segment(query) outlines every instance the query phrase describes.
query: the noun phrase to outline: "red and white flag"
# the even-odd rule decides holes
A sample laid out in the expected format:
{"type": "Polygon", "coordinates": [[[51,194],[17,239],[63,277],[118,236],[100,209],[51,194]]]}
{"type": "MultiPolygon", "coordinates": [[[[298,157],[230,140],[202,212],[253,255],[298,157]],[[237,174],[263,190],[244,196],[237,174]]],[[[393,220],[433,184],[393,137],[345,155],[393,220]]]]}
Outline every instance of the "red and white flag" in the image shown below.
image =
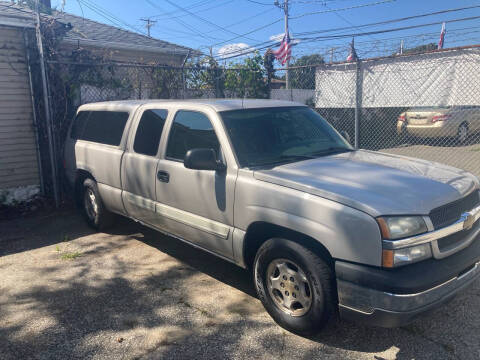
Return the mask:
{"type": "Polygon", "coordinates": [[[290,38],[288,34],[285,34],[279,47],[276,51],[273,51],[273,54],[278,61],[283,65],[290,59],[291,55],[291,43],[290,38]]]}
{"type": "Polygon", "coordinates": [[[349,54],[346,59],[347,62],[354,62],[358,60],[358,58],[354,45],[354,38],[352,38],[351,47],[350,45],[350,50],[349,54]]]}
{"type": "Polygon", "coordinates": [[[446,32],[445,25],[445,21],[444,23],[443,21],[442,26],[440,37],[438,44],[438,49],[443,49],[444,45],[444,40],[446,32]]]}

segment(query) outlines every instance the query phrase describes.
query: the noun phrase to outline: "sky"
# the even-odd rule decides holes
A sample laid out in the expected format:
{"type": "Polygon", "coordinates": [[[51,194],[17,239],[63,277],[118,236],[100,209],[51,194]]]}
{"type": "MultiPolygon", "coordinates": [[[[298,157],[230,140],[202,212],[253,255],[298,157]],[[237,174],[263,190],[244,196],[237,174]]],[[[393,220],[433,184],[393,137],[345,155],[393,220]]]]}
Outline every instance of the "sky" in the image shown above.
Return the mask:
{"type": "MultiPolygon", "coordinates": [[[[364,58],[389,54],[398,50],[403,39],[404,49],[431,42],[437,43],[442,24],[406,30],[360,36],[359,33],[423,24],[446,21],[445,48],[480,43],[480,19],[448,23],[452,19],[480,16],[480,8],[442,14],[388,24],[359,28],[362,25],[449,9],[479,5],[480,1],[464,0],[289,0],[289,30],[296,44],[291,55],[295,58],[314,53],[322,54],[327,60],[332,56],[334,61],[344,58],[350,49],[351,35],[356,34],[355,46],[360,57],[364,58]],[[304,39],[342,33],[345,37],[334,39],[304,39]],[[316,31],[332,30],[338,28],[349,28],[316,35],[302,33],[316,31]]],[[[139,19],[148,18],[157,21],[151,28],[151,36],[163,40],[197,49],[207,54],[212,50],[212,54],[222,60],[230,56],[241,54],[238,50],[248,51],[273,39],[281,38],[284,31],[284,12],[274,5],[274,0],[52,0],[52,6],[73,14],[146,34],[145,22],[139,19]]]]}

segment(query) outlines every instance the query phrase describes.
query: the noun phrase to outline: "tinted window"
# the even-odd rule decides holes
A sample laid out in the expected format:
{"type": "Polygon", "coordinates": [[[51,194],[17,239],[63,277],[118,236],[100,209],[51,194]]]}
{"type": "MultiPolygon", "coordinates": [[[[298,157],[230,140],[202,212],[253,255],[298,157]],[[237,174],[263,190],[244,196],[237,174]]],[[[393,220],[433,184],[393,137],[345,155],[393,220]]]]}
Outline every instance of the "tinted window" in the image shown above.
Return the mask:
{"type": "Polygon", "coordinates": [[[219,155],[219,143],[210,120],[202,113],[190,111],[179,111],[176,115],[170,133],[166,156],[174,159],[183,160],[187,151],[194,148],[213,148],[219,155]]]}
{"type": "Polygon", "coordinates": [[[80,138],[83,140],[118,146],[120,143],[124,129],[126,123],[129,115],[127,112],[99,111],[92,111],[86,123],[84,131],[80,138]]]}
{"type": "Polygon", "coordinates": [[[306,107],[245,109],[221,112],[221,116],[241,166],[249,166],[270,165],[285,162],[297,161],[324,156],[337,152],[345,152],[352,151],[351,147],[322,117],[312,110],[306,107]]]}
{"type": "Polygon", "coordinates": [[[153,156],[157,154],[158,146],[163,128],[167,115],[167,110],[147,110],[143,113],[138,126],[134,142],[134,151],[138,153],[153,156]]]}
{"type": "Polygon", "coordinates": [[[74,120],[71,130],[70,137],[73,139],[79,139],[81,136],[83,132],[84,127],[90,113],[89,111],[80,111],[74,120]]]}

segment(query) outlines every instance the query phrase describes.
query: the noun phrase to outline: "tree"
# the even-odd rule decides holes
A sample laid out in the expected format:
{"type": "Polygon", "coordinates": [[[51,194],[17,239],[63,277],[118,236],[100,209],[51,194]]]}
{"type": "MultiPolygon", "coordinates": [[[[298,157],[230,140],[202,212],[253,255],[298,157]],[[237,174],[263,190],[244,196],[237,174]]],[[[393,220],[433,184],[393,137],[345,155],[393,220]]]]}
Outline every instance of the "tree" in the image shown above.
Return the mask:
{"type": "Polygon", "coordinates": [[[319,54],[313,54],[309,55],[306,55],[299,58],[292,64],[290,65],[291,69],[289,71],[289,84],[290,88],[305,89],[315,89],[315,81],[316,65],[324,64],[324,58],[319,54]]]}
{"type": "Polygon", "coordinates": [[[206,56],[197,61],[188,63],[185,70],[186,82],[187,88],[190,89],[199,90],[195,93],[191,93],[190,95],[202,96],[204,91],[214,90],[215,97],[220,98],[224,97],[224,82],[222,69],[219,67],[218,62],[212,57],[206,56]]]}
{"type": "Polygon", "coordinates": [[[267,77],[267,72],[264,66],[264,60],[262,56],[257,53],[252,57],[248,57],[241,63],[236,63],[234,68],[228,69],[225,70],[225,89],[229,91],[231,95],[238,97],[261,98],[269,98],[269,89],[267,77]]]}
{"type": "Polygon", "coordinates": [[[267,83],[268,89],[270,89],[271,81],[274,76],[275,71],[274,68],[274,61],[275,57],[271,49],[269,47],[265,53],[263,58],[264,66],[266,72],[267,78],[267,83]]]}
{"type": "MultiPolygon", "coordinates": [[[[411,48],[403,49],[402,55],[403,54],[409,54],[422,53],[434,50],[438,49],[437,48],[437,44],[433,43],[430,43],[421,45],[411,48]]],[[[398,55],[398,53],[396,53],[392,55],[398,55]]]]}

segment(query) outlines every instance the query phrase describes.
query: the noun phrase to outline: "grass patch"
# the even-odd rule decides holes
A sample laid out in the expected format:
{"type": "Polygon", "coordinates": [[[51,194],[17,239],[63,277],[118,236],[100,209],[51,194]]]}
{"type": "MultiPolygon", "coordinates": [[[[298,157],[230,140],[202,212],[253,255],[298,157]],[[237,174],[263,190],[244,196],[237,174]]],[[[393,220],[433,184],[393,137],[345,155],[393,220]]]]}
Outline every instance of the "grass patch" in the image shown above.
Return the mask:
{"type": "Polygon", "coordinates": [[[474,148],[469,151],[477,152],[480,152],[480,147],[476,147],[478,148],[474,148]]]}
{"type": "Polygon", "coordinates": [[[61,259],[66,260],[72,260],[77,258],[83,255],[81,253],[77,251],[76,252],[66,253],[65,253],[61,255],[61,259]]]}

